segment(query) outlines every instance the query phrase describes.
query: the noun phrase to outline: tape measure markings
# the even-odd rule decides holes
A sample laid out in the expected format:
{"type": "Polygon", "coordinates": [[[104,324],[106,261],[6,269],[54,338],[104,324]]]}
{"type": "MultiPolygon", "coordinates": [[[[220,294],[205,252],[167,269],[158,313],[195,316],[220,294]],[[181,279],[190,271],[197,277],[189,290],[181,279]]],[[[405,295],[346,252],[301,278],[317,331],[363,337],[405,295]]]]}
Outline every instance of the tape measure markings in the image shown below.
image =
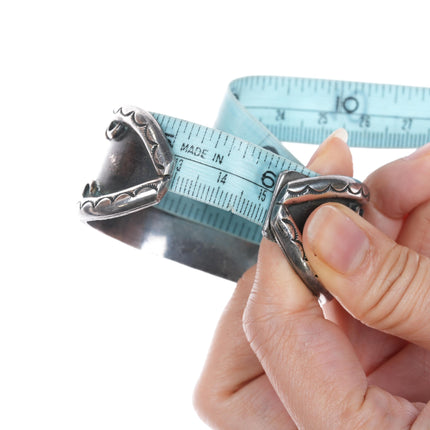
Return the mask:
{"type": "MultiPolygon", "coordinates": [[[[175,155],[175,158],[180,160],[184,160],[210,168],[215,170],[218,172],[223,173],[234,176],[250,183],[258,187],[263,188],[269,191],[270,191],[270,187],[264,186],[264,184],[260,184],[245,177],[234,173],[229,170],[226,170],[215,167],[201,162],[194,159],[188,158],[181,155],[175,155]]],[[[176,176],[172,177],[172,184],[174,184],[170,187],[175,191],[177,191],[181,194],[181,189],[177,190],[172,187],[177,187],[177,181],[174,180],[176,176]]],[[[285,161],[284,160],[283,165],[284,166],[285,165],[285,161]]],[[[259,163],[254,163],[257,164],[259,163]]]]}
{"type": "MultiPolygon", "coordinates": [[[[430,92],[429,88],[345,82],[341,81],[309,80],[298,78],[281,78],[251,77],[232,82],[230,92],[259,120],[279,138],[285,141],[298,141],[311,143],[303,138],[303,133],[292,133],[281,127],[277,133],[276,122],[286,122],[296,127],[299,125],[303,128],[315,129],[324,125],[316,122],[326,122],[330,129],[343,125],[349,131],[355,130],[358,126],[382,132],[390,119],[389,130],[415,134],[419,137],[402,138],[402,146],[410,147],[425,143],[430,123],[430,119],[427,115],[430,92]],[[268,109],[272,114],[263,112],[268,109]],[[425,123],[417,126],[419,122],[425,123]]],[[[400,147],[397,135],[391,133],[382,144],[386,147],[400,147]]],[[[351,139],[351,146],[371,146],[360,133],[354,133],[359,140],[351,139]]],[[[312,143],[318,143],[317,138],[313,138],[312,143]]],[[[228,130],[236,135],[234,128],[228,130]]]]}
{"type": "MultiPolygon", "coordinates": [[[[319,109],[314,109],[298,108],[283,106],[256,106],[244,105],[245,108],[249,110],[257,109],[266,110],[276,110],[281,109],[286,111],[303,112],[308,112],[319,113],[322,111],[319,109]]],[[[328,111],[328,110],[324,113],[331,114],[344,115],[348,117],[361,116],[361,113],[357,113],[351,112],[352,113],[337,111],[339,110],[333,111],[328,111]]],[[[372,113],[372,116],[376,117],[385,118],[399,119],[403,119],[406,117],[402,115],[390,115],[379,113],[381,114],[372,113]]],[[[415,120],[419,120],[430,121],[430,117],[409,116],[408,118],[415,120]]]]}
{"type": "MultiPolygon", "coordinates": [[[[250,242],[258,244],[261,239],[261,225],[242,219],[232,212],[225,211],[200,202],[196,200],[192,200],[182,196],[180,197],[172,193],[167,193],[160,203],[157,207],[167,212],[194,222],[210,226],[216,229],[244,239],[250,242]]],[[[264,213],[264,209],[260,207],[260,214],[264,213]]]]}
{"type": "Polygon", "coordinates": [[[157,114],[153,114],[169,139],[176,161],[169,191],[159,204],[160,208],[186,218],[230,233],[256,243],[261,239],[260,226],[264,221],[277,176],[283,170],[295,170],[311,176],[316,175],[306,169],[281,145],[279,140],[296,142],[321,143],[335,128],[343,127],[348,130],[351,146],[380,147],[416,147],[430,141],[430,121],[428,105],[430,100],[430,89],[401,87],[399,86],[297,78],[257,77],[234,80],[229,87],[217,124],[218,130],[157,114]]]}

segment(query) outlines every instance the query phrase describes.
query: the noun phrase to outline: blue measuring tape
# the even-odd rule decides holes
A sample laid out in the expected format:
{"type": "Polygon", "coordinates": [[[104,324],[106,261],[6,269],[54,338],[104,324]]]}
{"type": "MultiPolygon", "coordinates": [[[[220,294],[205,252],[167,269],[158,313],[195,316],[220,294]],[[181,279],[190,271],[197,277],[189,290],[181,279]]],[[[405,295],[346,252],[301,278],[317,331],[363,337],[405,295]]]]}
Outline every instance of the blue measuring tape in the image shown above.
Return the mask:
{"type": "Polygon", "coordinates": [[[261,228],[267,213],[277,178],[282,171],[291,170],[310,176],[316,176],[314,172],[307,169],[285,148],[281,141],[320,144],[334,129],[342,127],[348,130],[350,146],[381,148],[411,148],[420,146],[430,141],[430,89],[399,86],[311,79],[260,76],[243,78],[233,81],[229,87],[214,129],[158,114],[153,114],[168,138],[176,160],[176,164],[168,191],[157,207],[165,211],[187,219],[231,234],[254,243],[259,243],[261,239],[261,228]]]}
{"type": "Polygon", "coordinates": [[[308,202],[340,201],[356,211],[361,211],[361,202],[368,197],[365,186],[350,178],[321,177],[303,166],[281,142],[320,143],[335,129],[342,127],[348,131],[350,146],[382,148],[416,148],[430,141],[430,89],[400,86],[311,79],[260,76],[237,79],[230,84],[214,129],[160,114],[150,114],[137,108],[120,108],[106,131],[106,137],[112,141],[111,151],[99,178],[86,186],[80,206],[82,217],[104,232],[136,246],[154,248],[162,244],[161,255],[234,281],[254,262],[263,231],[266,237],[279,243],[285,254],[312,292],[330,298],[307,265],[300,238],[300,227],[314,206],[308,202]],[[299,211],[299,223],[291,214],[299,211]]]}

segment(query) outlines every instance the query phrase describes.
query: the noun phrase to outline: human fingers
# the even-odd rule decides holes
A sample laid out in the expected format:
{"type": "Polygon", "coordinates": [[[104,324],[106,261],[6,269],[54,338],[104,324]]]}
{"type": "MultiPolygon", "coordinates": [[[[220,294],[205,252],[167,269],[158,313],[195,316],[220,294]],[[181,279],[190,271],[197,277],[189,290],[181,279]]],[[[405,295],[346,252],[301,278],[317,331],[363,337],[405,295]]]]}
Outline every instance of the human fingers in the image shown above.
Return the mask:
{"type": "Polygon", "coordinates": [[[430,350],[430,324],[428,320],[428,308],[430,304],[430,260],[408,248],[397,244],[378,229],[349,209],[339,204],[322,205],[312,213],[305,225],[303,238],[305,250],[311,266],[318,275],[320,280],[348,312],[368,326],[402,338],[430,350]]]}
{"type": "MultiPolygon", "coordinates": [[[[219,323],[203,370],[194,394],[195,407],[201,417],[212,426],[231,428],[236,422],[248,428],[264,428],[270,421],[272,429],[277,425],[281,428],[295,427],[270,384],[259,361],[250,347],[243,331],[242,322],[242,315],[255,277],[255,268],[251,268],[240,279],[233,295],[225,309],[219,323]],[[249,406],[253,404],[252,413],[249,406]]],[[[347,136],[345,130],[341,129],[336,131],[325,140],[319,147],[308,164],[309,168],[321,174],[335,174],[352,175],[352,160],[350,151],[346,143],[347,136]]]]}
{"type": "MultiPolygon", "coordinates": [[[[407,181],[410,176],[415,180],[430,168],[429,148],[426,147],[417,151],[409,157],[397,161],[385,166],[373,173],[367,182],[371,190],[372,203],[366,207],[365,218],[369,218],[381,229],[392,231],[391,235],[398,243],[413,249],[423,255],[430,256],[430,202],[425,200],[428,193],[425,180],[421,180],[419,187],[415,187],[414,193],[411,197],[405,188],[397,188],[397,183],[407,181]],[[398,200],[404,198],[405,194],[408,200],[406,205],[401,210],[397,219],[392,217],[392,207],[400,207],[398,200]],[[378,202],[378,196],[384,195],[387,188],[391,196],[380,205],[372,205],[373,201],[378,202]],[[401,212],[410,211],[406,215],[401,212]]],[[[430,397],[430,373],[428,365],[430,353],[422,348],[393,336],[389,336],[358,323],[355,319],[346,317],[344,308],[339,309],[340,305],[336,300],[325,306],[328,317],[342,327],[356,351],[370,383],[381,387],[394,394],[402,396],[413,401],[427,401],[430,397]]]]}
{"type": "Polygon", "coordinates": [[[298,427],[303,429],[386,428],[407,428],[419,414],[417,408],[405,400],[391,396],[389,393],[368,385],[366,376],[352,346],[347,337],[338,326],[325,319],[315,298],[304,285],[290,266],[277,245],[264,239],[261,244],[255,281],[244,314],[244,329],[251,346],[259,359],[267,375],[281,400],[298,427]]]}
{"type": "Polygon", "coordinates": [[[261,365],[248,343],[244,334],[242,324],[242,314],[254,281],[255,273],[255,265],[242,276],[238,282],[237,286],[219,321],[205,365],[194,392],[194,406],[201,418],[209,425],[216,428],[238,428],[243,425],[250,429],[259,429],[267,422],[274,428],[291,428],[295,427],[269,383],[261,365]]]}
{"type": "MultiPolygon", "coordinates": [[[[380,366],[388,358],[393,356],[404,347],[405,341],[370,328],[365,326],[351,316],[335,299],[324,304],[323,309],[325,317],[339,326],[347,336],[349,340],[352,344],[357,354],[361,364],[366,374],[370,373],[380,366]]],[[[349,176],[353,176],[353,166],[351,153],[347,144],[348,136],[347,132],[343,129],[338,129],[321,145],[309,161],[308,168],[321,174],[333,174],[349,176]]]]}
{"type": "Polygon", "coordinates": [[[205,365],[197,386],[195,395],[203,400],[216,396],[221,397],[237,391],[247,380],[252,380],[263,373],[263,369],[253,353],[245,339],[241,323],[242,313],[252,287],[255,275],[255,266],[251,266],[244,274],[238,282],[233,294],[224,310],[218,323],[205,365]]]}
{"type": "Polygon", "coordinates": [[[427,403],[430,399],[430,351],[408,342],[401,350],[389,357],[371,373],[367,375],[369,384],[378,386],[397,396],[401,396],[413,402],[423,402],[427,403]]]}
{"type": "Polygon", "coordinates": [[[194,392],[194,406],[200,417],[211,427],[223,429],[244,428],[257,430],[267,426],[273,429],[296,429],[295,423],[291,419],[270,383],[259,361],[252,350],[243,331],[242,316],[255,276],[255,266],[252,266],[242,277],[239,281],[232,297],[226,307],[218,324],[205,365],[194,392]]]}
{"type": "Polygon", "coordinates": [[[348,135],[345,129],[341,128],[334,131],[318,148],[309,161],[307,167],[321,175],[338,175],[353,176],[353,165],[351,153],[347,145],[348,135]]]}
{"type": "Polygon", "coordinates": [[[408,214],[407,218],[404,222],[397,239],[398,243],[408,247],[423,255],[430,257],[430,199],[421,204],[408,214]]]}
{"type": "MultiPolygon", "coordinates": [[[[364,326],[350,315],[336,300],[328,301],[323,307],[325,317],[334,322],[340,327],[348,337],[358,355],[358,357],[365,372],[367,374],[380,366],[388,357],[392,356],[403,347],[405,342],[399,339],[369,328],[364,326]]],[[[339,129],[334,132],[318,149],[309,162],[308,168],[321,174],[335,174],[349,176],[353,176],[353,167],[351,153],[346,143],[348,139],[347,132],[343,129],[339,129]]]]}
{"type": "MultiPolygon", "coordinates": [[[[309,161],[307,167],[312,170],[322,175],[338,175],[353,176],[353,164],[351,152],[347,144],[348,139],[348,135],[345,129],[341,128],[334,131],[318,148],[309,161]]],[[[324,313],[329,319],[346,328],[349,320],[344,309],[335,301],[329,301],[324,306],[324,313]]]]}
{"type": "Polygon", "coordinates": [[[371,198],[369,203],[366,207],[364,215],[366,219],[393,239],[396,239],[403,225],[404,219],[410,212],[430,199],[430,190],[427,179],[430,168],[430,144],[427,144],[416,151],[411,155],[383,166],[370,175],[365,181],[370,190],[371,198]]]}

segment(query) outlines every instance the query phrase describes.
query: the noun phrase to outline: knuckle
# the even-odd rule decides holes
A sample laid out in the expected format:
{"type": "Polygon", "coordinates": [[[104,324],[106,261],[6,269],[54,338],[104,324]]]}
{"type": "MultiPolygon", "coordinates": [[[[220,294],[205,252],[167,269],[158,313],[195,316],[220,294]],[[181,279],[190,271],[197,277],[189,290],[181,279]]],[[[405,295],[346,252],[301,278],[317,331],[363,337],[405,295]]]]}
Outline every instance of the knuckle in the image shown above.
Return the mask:
{"type": "Polygon", "coordinates": [[[282,312],[278,305],[274,305],[271,297],[265,297],[261,292],[257,293],[252,291],[248,299],[248,301],[242,316],[242,326],[249,343],[253,346],[257,343],[264,342],[267,338],[267,333],[272,332],[282,312]]]}
{"type": "Polygon", "coordinates": [[[242,318],[242,324],[245,335],[247,339],[251,346],[255,345],[259,338],[259,333],[269,317],[264,311],[258,301],[256,301],[256,296],[253,292],[249,297],[248,302],[243,313],[242,318]]]}
{"type": "Polygon", "coordinates": [[[379,387],[375,386],[368,386],[361,403],[355,415],[355,421],[356,425],[351,428],[358,429],[370,429],[374,430],[385,429],[411,429],[413,424],[419,413],[419,411],[414,404],[404,398],[391,395],[386,391],[379,387]]]}
{"type": "Polygon", "coordinates": [[[397,330],[411,324],[411,319],[419,321],[420,307],[428,295],[424,287],[429,274],[429,263],[426,258],[405,247],[393,246],[385,256],[363,299],[358,305],[357,317],[370,326],[387,331],[397,330]]]}
{"type": "Polygon", "coordinates": [[[218,426],[220,417],[224,416],[225,410],[225,403],[219,394],[212,392],[208,385],[199,381],[194,390],[193,395],[193,406],[198,415],[204,422],[213,427],[218,426]]]}
{"type": "MultiPolygon", "coordinates": [[[[243,314],[242,323],[244,333],[250,346],[258,358],[260,362],[264,362],[268,353],[272,350],[271,346],[274,339],[279,337],[281,332],[285,334],[285,328],[284,324],[279,324],[279,311],[273,309],[264,302],[259,301],[259,296],[251,294],[246,308],[243,314]]],[[[284,342],[286,338],[284,335],[284,342]]]]}
{"type": "Polygon", "coordinates": [[[253,290],[248,299],[247,304],[244,311],[242,320],[244,327],[252,328],[266,321],[268,317],[267,307],[265,302],[261,300],[261,294],[256,294],[253,290]]]}
{"type": "Polygon", "coordinates": [[[208,404],[209,403],[205,400],[207,399],[207,394],[205,389],[199,382],[196,386],[193,393],[193,404],[194,408],[200,416],[201,415],[207,415],[208,411],[208,407],[210,403],[208,404]]]}

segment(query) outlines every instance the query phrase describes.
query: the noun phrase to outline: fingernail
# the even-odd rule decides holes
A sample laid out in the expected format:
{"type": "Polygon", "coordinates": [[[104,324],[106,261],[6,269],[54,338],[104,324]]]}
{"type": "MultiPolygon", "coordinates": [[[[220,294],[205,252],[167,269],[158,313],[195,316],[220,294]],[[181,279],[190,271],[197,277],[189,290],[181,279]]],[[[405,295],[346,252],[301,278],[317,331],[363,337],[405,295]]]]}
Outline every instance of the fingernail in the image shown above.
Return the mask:
{"type": "Polygon", "coordinates": [[[347,143],[348,139],[348,135],[347,131],[343,128],[340,128],[336,130],[328,137],[330,138],[335,137],[341,140],[345,143],[347,143]]]}
{"type": "Polygon", "coordinates": [[[420,147],[413,152],[413,153],[406,157],[408,159],[417,159],[419,158],[430,154],[430,143],[428,143],[420,147]]]}
{"type": "Polygon", "coordinates": [[[338,272],[345,274],[351,273],[358,269],[364,260],[369,250],[369,240],[366,234],[353,220],[342,211],[334,206],[320,206],[312,215],[306,227],[307,238],[313,254],[323,261],[333,269],[338,272]]]}
{"type": "Polygon", "coordinates": [[[348,134],[346,130],[342,128],[338,128],[340,129],[335,130],[332,134],[328,136],[326,140],[320,145],[316,151],[312,156],[309,161],[308,164],[312,164],[316,159],[320,157],[325,153],[328,146],[330,142],[331,138],[335,137],[341,140],[345,143],[347,143],[348,138],[348,134]]]}

